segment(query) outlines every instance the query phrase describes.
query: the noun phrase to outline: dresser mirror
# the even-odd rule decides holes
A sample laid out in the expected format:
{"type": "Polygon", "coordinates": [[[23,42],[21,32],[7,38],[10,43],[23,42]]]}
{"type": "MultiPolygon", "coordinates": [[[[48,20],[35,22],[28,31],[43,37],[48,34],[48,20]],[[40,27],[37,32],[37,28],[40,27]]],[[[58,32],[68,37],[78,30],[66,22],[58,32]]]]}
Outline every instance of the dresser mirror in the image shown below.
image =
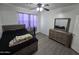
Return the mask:
{"type": "Polygon", "coordinates": [[[54,27],[54,29],[64,31],[68,32],[69,30],[70,23],[71,19],[69,18],[55,18],[54,27]]]}

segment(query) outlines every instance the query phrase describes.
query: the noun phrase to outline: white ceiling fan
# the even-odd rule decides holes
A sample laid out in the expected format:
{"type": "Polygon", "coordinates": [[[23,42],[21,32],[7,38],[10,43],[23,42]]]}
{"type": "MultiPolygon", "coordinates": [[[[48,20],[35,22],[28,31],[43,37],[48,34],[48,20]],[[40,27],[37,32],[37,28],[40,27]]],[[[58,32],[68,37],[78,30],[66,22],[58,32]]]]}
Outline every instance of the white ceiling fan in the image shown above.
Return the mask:
{"type": "Polygon", "coordinates": [[[30,9],[33,10],[35,9],[37,11],[41,11],[46,10],[44,11],[49,11],[49,9],[45,7],[50,5],[48,4],[37,3],[35,8],[30,9]]]}

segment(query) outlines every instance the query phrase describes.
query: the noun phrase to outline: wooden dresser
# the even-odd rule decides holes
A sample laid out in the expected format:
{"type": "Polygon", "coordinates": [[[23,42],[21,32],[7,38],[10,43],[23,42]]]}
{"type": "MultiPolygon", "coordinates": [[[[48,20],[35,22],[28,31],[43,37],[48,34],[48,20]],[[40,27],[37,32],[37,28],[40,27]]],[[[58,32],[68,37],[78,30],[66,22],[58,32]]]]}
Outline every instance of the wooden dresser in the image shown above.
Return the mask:
{"type": "Polygon", "coordinates": [[[67,32],[62,31],[53,29],[50,29],[49,32],[49,38],[54,40],[66,46],[66,47],[70,47],[71,45],[72,38],[72,34],[67,32]]]}

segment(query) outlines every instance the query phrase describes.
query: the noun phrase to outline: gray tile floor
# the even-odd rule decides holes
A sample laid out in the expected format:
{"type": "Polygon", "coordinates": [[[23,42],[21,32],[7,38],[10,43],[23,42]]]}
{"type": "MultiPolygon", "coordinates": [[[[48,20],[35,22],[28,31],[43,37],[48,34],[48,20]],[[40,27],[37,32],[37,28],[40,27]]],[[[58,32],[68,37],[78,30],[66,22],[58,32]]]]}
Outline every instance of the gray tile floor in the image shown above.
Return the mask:
{"type": "Polygon", "coordinates": [[[48,38],[49,37],[41,33],[38,33],[36,37],[38,38],[38,51],[33,54],[34,55],[77,55],[79,53],[77,53],[73,50],[62,45],[63,44],[58,43],[55,41],[48,38]]]}

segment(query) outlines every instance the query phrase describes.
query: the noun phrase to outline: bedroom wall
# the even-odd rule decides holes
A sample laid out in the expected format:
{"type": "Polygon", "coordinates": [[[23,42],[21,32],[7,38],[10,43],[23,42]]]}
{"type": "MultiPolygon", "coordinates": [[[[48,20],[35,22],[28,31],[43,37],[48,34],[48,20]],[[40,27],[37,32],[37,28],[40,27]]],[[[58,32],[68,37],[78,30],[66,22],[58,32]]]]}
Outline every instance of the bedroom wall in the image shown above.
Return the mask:
{"type": "Polygon", "coordinates": [[[2,25],[6,25],[17,24],[16,20],[17,21],[16,11],[15,8],[14,8],[10,6],[5,5],[1,4],[3,5],[0,5],[0,9],[2,20],[1,18],[2,24],[2,25]]]}
{"type": "MultiPolygon", "coordinates": [[[[30,11],[26,9],[21,7],[17,7],[10,4],[0,4],[0,9],[2,20],[1,18],[2,25],[11,25],[18,24],[17,20],[18,18],[18,12],[20,12],[32,14],[36,14],[38,16],[38,20],[39,20],[39,18],[38,13],[30,11]]],[[[38,21],[37,28],[37,32],[39,32],[39,28],[40,27],[39,23],[40,25],[39,21],[38,21]]]]}
{"type": "MultiPolygon", "coordinates": [[[[72,6],[68,6],[68,7],[63,7],[64,8],[55,9],[49,12],[47,12],[45,11],[45,12],[41,13],[41,32],[44,33],[44,34],[49,35],[49,30],[50,28],[54,29],[54,20],[55,18],[71,18],[71,23],[70,24],[69,32],[73,33],[74,34],[73,32],[73,29],[74,29],[74,24],[75,24],[76,16],[79,15],[79,4],[73,5],[72,6]]],[[[72,49],[74,49],[76,51],[76,49],[75,46],[77,46],[77,44],[73,44],[74,41],[75,41],[75,43],[76,43],[76,41],[75,41],[76,39],[73,39],[73,41],[72,41],[72,45],[71,45],[72,49]]],[[[76,48],[79,49],[79,47],[76,48]]],[[[78,42],[77,42],[78,43],[78,42]]],[[[78,45],[79,46],[79,45],[78,45]]]]}
{"type": "Polygon", "coordinates": [[[37,18],[38,18],[37,25],[37,33],[39,33],[41,29],[40,24],[41,26],[41,15],[38,11],[37,18]]]}

